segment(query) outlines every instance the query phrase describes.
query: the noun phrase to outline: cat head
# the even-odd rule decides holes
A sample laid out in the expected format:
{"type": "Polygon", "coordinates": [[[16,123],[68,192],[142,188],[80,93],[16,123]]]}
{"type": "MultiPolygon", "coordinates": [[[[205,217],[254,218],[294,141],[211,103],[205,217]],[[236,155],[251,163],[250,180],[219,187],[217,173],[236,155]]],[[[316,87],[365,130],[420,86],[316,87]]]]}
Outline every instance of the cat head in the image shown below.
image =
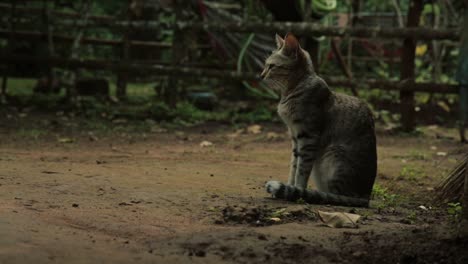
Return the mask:
{"type": "Polygon", "coordinates": [[[292,89],[301,79],[310,74],[314,73],[311,59],[309,53],[303,49],[301,47],[297,38],[293,34],[289,33],[283,38],[276,34],[276,41],[277,49],[273,51],[271,55],[265,60],[265,67],[261,75],[261,76],[266,82],[271,89],[283,92],[287,89],[292,89]]]}

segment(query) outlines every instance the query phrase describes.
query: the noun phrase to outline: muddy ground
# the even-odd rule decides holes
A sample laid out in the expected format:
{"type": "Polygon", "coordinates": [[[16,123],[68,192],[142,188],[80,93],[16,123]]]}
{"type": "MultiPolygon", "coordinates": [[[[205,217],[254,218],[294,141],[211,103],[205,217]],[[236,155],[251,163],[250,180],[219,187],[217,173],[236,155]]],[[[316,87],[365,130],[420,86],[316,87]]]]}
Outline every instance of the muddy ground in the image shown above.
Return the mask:
{"type": "Polygon", "coordinates": [[[274,200],[268,197],[263,188],[264,183],[271,179],[287,180],[290,143],[281,124],[263,124],[259,134],[234,132],[246,126],[235,127],[218,124],[209,124],[192,128],[155,129],[145,132],[126,132],[122,128],[131,124],[114,124],[105,132],[79,128],[78,124],[59,129],[44,117],[26,118],[9,116],[1,120],[0,133],[0,263],[257,263],[468,263],[468,242],[456,236],[456,212],[433,202],[434,188],[465,150],[457,141],[455,130],[436,127],[425,127],[421,135],[404,135],[378,131],[379,171],[377,181],[379,191],[369,209],[308,205],[274,200]],[[357,228],[336,229],[324,226],[317,216],[317,210],[333,212],[355,212],[363,217],[357,228]],[[201,141],[209,141],[214,145],[201,147],[201,141]],[[39,130],[35,124],[44,124],[39,130]]]}

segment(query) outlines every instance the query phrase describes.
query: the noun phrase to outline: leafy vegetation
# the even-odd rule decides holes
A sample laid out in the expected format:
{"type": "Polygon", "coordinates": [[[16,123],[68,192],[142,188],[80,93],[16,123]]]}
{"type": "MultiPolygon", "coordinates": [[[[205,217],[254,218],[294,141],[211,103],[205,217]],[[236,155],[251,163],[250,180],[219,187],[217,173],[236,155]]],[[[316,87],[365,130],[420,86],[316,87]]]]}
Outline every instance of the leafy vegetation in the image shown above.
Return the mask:
{"type": "Polygon", "coordinates": [[[375,206],[379,209],[384,209],[390,207],[394,207],[398,205],[402,200],[402,197],[397,194],[390,193],[387,188],[383,187],[379,184],[375,183],[373,187],[372,195],[372,199],[376,201],[377,202],[377,206],[375,206]]]}
{"type": "Polygon", "coordinates": [[[458,203],[447,203],[447,213],[455,220],[461,219],[460,218],[462,214],[462,208],[461,204],[457,202],[458,203]]]}
{"type": "Polygon", "coordinates": [[[426,176],[423,170],[420,168],[413,165],[405,165],[401,170],[399,175],[399,179],[407,180],[412,181],[416,181],[426,176]]]}

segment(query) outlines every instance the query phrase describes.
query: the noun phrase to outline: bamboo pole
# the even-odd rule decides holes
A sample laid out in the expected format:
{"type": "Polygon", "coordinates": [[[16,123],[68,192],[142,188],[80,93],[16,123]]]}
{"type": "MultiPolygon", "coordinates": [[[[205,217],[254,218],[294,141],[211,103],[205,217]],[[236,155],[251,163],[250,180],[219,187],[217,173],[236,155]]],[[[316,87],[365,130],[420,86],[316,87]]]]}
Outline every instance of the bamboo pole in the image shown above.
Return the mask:
{"type": "Polygon", "coordinates": [[[270,33],[281,32],[293,32],[297,34],[309,34],[316,35],[346,37],[348,36],[366,38],[401,38],[428,39],[445,39],[457,41],[461,38],[458,30],[448,29],[438,29],[411,27],[403,28],[359,27],[329,27],[307,22],[252,22],[230,23],[208,23],[196,22],[192,23],[184,22],[179,22],[174,25],[180,28],[190,28],[196,30],[221,31],[256,32],[270,33]]]}
{"type": "MultiPolygon", "coordinates": [[[[189,67],[185,67],[180,65],[173,66],[161,65],[136,64],[131,62],[124,64],[118,61],[112,60],[88,60],[55,58],[32,58],[25,56],[10,56],[0,55],[0,63],[9,64],[36,64],[44,66],[53,66],[71,69],[85,68],[92,70],[100,70],[116,72],[117,71],[125,71],[135,75],[139,74],[144,75],[152,74],[172,76],[185,77],[189,76],[194,77],[220,78],[225,79],[253,81],[259,81],[260,79],[257,73],[243,72],[245,73],[239,73],[235,71],[189,67]]],[[[457,93],[457,85],[434,83],[416,83],[408,81],[394,81],[371,79],[359,79],[349,80],[344,78],[330,77],[324,77],[324,79],[331,87],[338,86],[348,87],[352,86],[356,86],[362,89],[400,90],[416,92],[431,92],[447,94],[453,94],[457,93]]]]}
{"type": "MultiPolygon", "coordinates": [[[[17,39],[32,41],[48,41],[49,35],[42,32],[24,31],[17,31],[13,32],[8,30],[0,30],[0,38],[8,39],[12,35],[17,39]]],[[[80,41],[81,44],[88,44],[95,45],[110,46],[121,47],[125,43],[121,40],[115,40],[92,38],[81,38],[80,41]]],[[[129,43],[131,46],[146,47],[166,49],[173,47],[170,43],[147,41],[130,41],[129,43]]],[[[63,35],[53,34],[50,37],[55,42],[70,42],[70,43],[74,41],[74,37],[67,36],[63,35]]],[[[197,47],[205,49],[210,47],[206,45],[197,47]]]]}
{"type": "MultiPolygon", "coordinates": [[[[122,30],[128,27],[146,29],[174,28],[180,30],[188,28],[195,30],[222,31],[243,32],[260,32],[264,33],[291,32],[301,35],[329,36],[346,37],[381,38],[407,38],[411,37],[417,39],[446,39],[455,41],[459,40],[460,36],[458,30],[450,29],[412,28],[392,28],[370,27],[328,27],[308,22],[255,22],[251,21],[245,22],[232,22],[228,23],[210,22],[198,22],[178,21],[174,23],[169,23],[157,21],[123,21],[118,18],[110,16],[90,16],[88,20],[79,19],[81,14],[75,13],[54,11],[53,15],[58,17],[69,18],[55,21],[58,25],[69,26],[90,27],[94,28],[99,27],[113,28],[122,30]]],[[[0,5],[0,10],[9,8],[6,5],[0,5]]],[[[30,12],[35,9],[29,9],[30,12]]]]}

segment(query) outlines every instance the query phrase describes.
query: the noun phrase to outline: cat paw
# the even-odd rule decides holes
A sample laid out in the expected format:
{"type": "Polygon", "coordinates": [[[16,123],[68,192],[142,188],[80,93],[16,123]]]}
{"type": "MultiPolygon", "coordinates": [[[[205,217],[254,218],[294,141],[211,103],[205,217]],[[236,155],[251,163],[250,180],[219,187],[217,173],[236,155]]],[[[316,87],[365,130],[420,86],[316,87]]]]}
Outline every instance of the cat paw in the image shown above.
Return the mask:
{"type": "Polygon", "coordinates": [[[274,197],[276,197],[276,195],[281,188],[282,188],[283,184],[281,182],[277,181],[270,181],[265,184],[266,191],[272,195],[274,197]]]}

